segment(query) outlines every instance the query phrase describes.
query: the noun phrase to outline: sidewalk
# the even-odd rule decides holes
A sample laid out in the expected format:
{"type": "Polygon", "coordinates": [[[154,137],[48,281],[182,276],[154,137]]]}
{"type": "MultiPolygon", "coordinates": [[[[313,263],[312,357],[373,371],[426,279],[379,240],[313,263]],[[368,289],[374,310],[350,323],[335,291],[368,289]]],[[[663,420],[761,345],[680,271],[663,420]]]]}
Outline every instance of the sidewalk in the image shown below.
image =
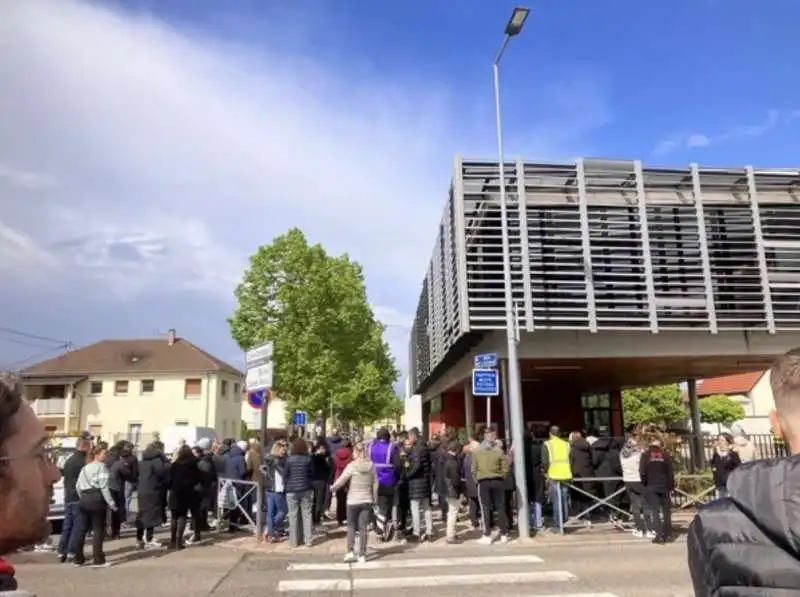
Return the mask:
{"type": "MultiPolygon", "coordinates": [[[[620,545],[641,543],[646,541],[605,525],[598,525],[590,528],[578,527],[568,528],[564,535],[552,532],[544,532],[526,541],[513,540],[504,546],[494,545],[490,549],[523,550],[533,548],[560,547],[577,547],[607,545],[620,545]]],[[[256,553],[280,555],[301,554],[310,554],[340,555],[346,552],[346,527],[339,528],[335,526],[329,528],[326,536],[317,538],[313,547],[309,548],[302,546],[293,549],[287,542],[275,544],[266,544],[256,540],[252,535],[233,537],[227,540],[221,538],[216,545],[223,547],[256,553]]],[[[392,552],[407,551],[435,552],[440,551],[457,552],[461,550],[474,548],[480,533],[464,524],[459,524],[459,533],[462,543],[455,545],[446,544],[442,525],[435,521],[436,541],[419,544],[409,542],[405,543],[391,542],[385,544],[379,543],[374,539],[374,534],[370,534],[369,545],[371,550],[392,552]]],[[[679,542],[685,540],[685,532],[689,522],[681,517],[673,521],[679,542]]]]}

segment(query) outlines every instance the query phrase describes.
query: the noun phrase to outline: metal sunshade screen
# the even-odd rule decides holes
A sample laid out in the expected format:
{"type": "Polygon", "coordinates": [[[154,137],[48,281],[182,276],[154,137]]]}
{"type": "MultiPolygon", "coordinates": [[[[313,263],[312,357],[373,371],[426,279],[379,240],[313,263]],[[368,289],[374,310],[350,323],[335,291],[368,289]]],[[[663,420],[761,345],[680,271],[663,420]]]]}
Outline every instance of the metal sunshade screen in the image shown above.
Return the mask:
{"type": "Polygon", "coordinates": [[[649,235],[653,282],[658,324],[660,328],[689,329],[700,327],[708,329],[709,321],[706,306],[706,294],[697,218],[694,205],[648,205],[646,210],[649,235]]]}
{"type": "Polygon", "coordinates": [[[418,301],[417,310],[412,330],[412,346],[413,362],[409,364],[414,368],[417,384],[425,379],[431,372],[433,368],[431,363],[430,352],[430,342],[428,334],[429,316],[428,279],[423,280],[423,287],[418,301]]]}
{"type": "Polygon", "coordinates": [[[750,205],[713,204],[704,206],[715,310],[719,328],[767,328],[759,267],[755,228],[750,205]]]}
{"type": "Polygon", "coordinates": [[[763,203],[759,205],[762,230],[774,316],[776,323],[781,329],[800,328],[800,243],[797,236],[800,231],[800,210],[797,203],[763,203]]]}
{"type": "MultiPolygon", "coordinates": [[[[567,206],[554,205],[546,207],[536,206],[527,208],[528,225],[529,261],[534,324],[536,328],[563,329],[585,329],[588,324],[586,285],[579,212],[577,205],[567,206]]],[[[536,195],[528,190],[528,201],[536,201],[536,195]]]]}
{"type": "MultiPolygon", "coordinates": [[[[464,168],[464,207],[466,263],[470,330],[505,328],[505,279],[503,263],[502,233],[499,197],[500,191],[498,171],[496,165],[492,168],[464,168]]],[[[506,164],[506,194],[508,205],[508,214],[512,291],[515,306],[518,312],[524,299],[519,217],[516,172],[513,164],[506,164]]]]}

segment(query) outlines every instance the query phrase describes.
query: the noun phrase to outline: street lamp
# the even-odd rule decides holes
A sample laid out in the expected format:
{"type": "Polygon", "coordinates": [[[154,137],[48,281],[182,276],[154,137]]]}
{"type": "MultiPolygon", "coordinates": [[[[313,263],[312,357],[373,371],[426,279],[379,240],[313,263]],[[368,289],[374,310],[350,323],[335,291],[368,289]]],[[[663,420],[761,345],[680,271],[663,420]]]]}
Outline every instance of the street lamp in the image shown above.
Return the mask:
{"type": "Polygon", "coordinates": [[[494,88],[498,153],[498,168],[500,192],[501,230],[502,237],[503,267],[505,282],[505,300],[508,367],[508,391],[516,484],[519,498],[518,517],[518,527],[520,539],[529,538],[529,506],[527,494],[523,411],[521,392],[521,380],[517,350],[517,323],[512,291],[508,212],[506,192],[505,163],[502,129],[499,72],[499,65],[510,39],[519,34],[531,10],[524,7],[515,7],[506,27],[503,42],[493,61],[494,88]]]}

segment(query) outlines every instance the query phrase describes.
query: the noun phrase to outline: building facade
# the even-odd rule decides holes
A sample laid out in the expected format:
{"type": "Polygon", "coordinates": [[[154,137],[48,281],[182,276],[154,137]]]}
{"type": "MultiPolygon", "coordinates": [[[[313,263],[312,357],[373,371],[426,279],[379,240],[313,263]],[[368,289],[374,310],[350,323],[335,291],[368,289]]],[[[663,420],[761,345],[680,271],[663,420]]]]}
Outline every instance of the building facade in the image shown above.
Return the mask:
{"type": "Polygon", "coordinates": [[[93,436],[109,439],[126,436],[138,441],[173,425],[213,427],[220,437],[238,437],[241,432],[241,410],[243,373],[171,332],[167,339],[105,340],[29,367],[20,373],[25,385],[25,395],[50,432],[70,433],[89,431],[93,436]]]}
{"type": "MultiPolygon", "coordinates": [[[[605,393],[612,415],[620,387],[711,377],[764,366],[777,354],[800,343],[800,237],[799,172],[746,168],[647,168],[637,161],[580,159],[570,164],[548,164],[519,161],[505,163],[512,301],[526,399],[538,394],[539,412],[548,411],[542,396],[569,393],[570,420],[577,424],[584,418],[581,396],[605,393]]],[[[473,354],[487,350],[504,356],[506,309],[498,163],[456,158],[450,192],[418,303],[410,345],[412,391],[422,395],[424,403],[453,394],[464,397],[473,354]]],[[[469,420],[469,412],[484,405],[452,398],[461,404],[433,404],[444,411],[458,409],[457,418],[469,420]]],[[[544,419],[532,411],[526,418],[544,419]]]]}

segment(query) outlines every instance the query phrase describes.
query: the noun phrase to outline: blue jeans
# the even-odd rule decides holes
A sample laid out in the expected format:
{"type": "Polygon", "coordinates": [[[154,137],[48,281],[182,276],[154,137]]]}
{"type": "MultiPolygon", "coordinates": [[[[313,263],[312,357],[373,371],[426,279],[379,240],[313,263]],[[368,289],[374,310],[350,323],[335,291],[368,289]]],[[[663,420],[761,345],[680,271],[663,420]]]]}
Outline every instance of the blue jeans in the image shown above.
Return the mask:
{"type": "Polygon", "coordinates": [[[543,527],[542,504],[538,502],[532,502],[530,505],[530,510],[531,526],[536,530],[541,530],[543,527]]]}
{"type": "Polygon", "coordinates": [[[287,503],[285,494],[267,491],[266,496],[267,511],[266,512],[267,532],[269,536],[274,537],[279,533],[283,531],[283,525],[287,512],[287,503]]]}
{"type": "Polygon", "coordinates": [[[78,502],[74,502],[65,504],[64,518],[58,546],[58,553],[63,555],[70,554],[74,554],[74,549],[77,544],[77,535],[79,531],[78,518],[80,514],[78,502]]]}
{"type": "Polygon", "coordinates": [[[553,509],[553,528],[562,532],[568,515],[568,486],[557,481],[550,480],[550,496],[553,509]]]}

